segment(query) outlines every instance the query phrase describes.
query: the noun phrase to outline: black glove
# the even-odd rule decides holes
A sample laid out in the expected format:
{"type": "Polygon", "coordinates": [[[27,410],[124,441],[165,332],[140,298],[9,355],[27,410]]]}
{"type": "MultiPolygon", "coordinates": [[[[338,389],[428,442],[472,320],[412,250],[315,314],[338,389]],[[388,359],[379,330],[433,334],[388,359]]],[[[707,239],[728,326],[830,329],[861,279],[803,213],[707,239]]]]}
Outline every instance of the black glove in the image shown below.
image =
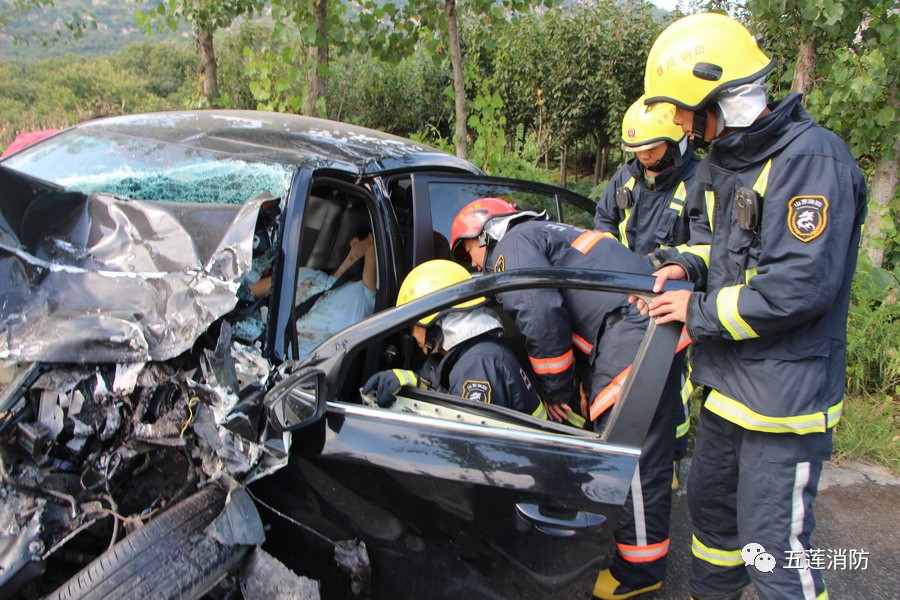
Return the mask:
{"type": "Polygon", "coordinates": [[[395,396],[404,385],[416,386],[418,383],[418,379],[415,373],[408,370],[395,369],[379,372],[373,375],[367,380],[362,389],[363,394],[369,394],[373,392],[377,392],[376,399],[378,405],[385,408],[390,406],[394,402],[395,396]]]}

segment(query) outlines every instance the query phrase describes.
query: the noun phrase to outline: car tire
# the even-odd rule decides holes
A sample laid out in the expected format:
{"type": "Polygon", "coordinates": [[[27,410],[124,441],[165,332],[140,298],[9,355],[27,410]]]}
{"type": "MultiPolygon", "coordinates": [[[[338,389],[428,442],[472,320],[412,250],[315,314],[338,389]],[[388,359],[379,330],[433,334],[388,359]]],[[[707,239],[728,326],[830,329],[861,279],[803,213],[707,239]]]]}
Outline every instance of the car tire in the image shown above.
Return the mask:
{"type": "Polygon", "coordinates": [[[177,504],[119,542],[88,565],[44,600],[76,599],[83,600],[121,599],[125,600],[199,598],[241,562],[250,547],[245,545],[223,545],[204,533],[204,529],[222,512],[227,494],[220,486],[212,485],[177,504]]]}

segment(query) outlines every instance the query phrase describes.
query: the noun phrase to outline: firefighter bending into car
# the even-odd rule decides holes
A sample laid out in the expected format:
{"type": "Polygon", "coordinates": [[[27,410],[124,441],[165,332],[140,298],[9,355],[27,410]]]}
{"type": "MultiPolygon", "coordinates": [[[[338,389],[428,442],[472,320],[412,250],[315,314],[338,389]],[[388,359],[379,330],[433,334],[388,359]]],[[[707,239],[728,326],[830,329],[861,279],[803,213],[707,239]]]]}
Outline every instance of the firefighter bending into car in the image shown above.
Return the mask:
{"type": "MultiPolygon", "coordinates": [[[[512,316],[526,340],[526,347],[550,419],[573,422],[580,412],[599,427],[618,398],[649,322],[624,294],[586,290],[545,288],[503,292],[502,308],[512,316]],[[576,383],[576,368],[587,400],[583,405],[576,383]]],[[[468,257],[474,267],[488,273],[522,268],[563,267],[650,274],[653,267],[609,234],[549,221],[545,214],[519,210],[498,198],[485,198],[466,205],[455,217],[451,230],[451,248],[457,256],[468,257]]],[[[674,359],[666,384],[651,423],[621,518],[615,530],[617,551],[613,566],[634,579],[634,585],[645,591],[660,588],[668,554],[675,429],[681,410],[680,385],[684,351],[679,351],[674,359]],[[629,568],[639,563],[640,569],[629,568]]]]}
{"type": "Polygon", "coordinates": [[[676,105],[674,121],[697,143],[712,143],[695,176],[701,211],[691,222],[691,253],[681,253],[657,272],[657,290],[666,279],[690,279],[698,291],[670,291],[657,296],[644,310],[659,323],[684,322],[693,341],[692,379],[709,391],[704,398],[687,486],[692,525],[691,593],[695,600],[738,600],[751,580],[761,600],[822,600],[828,597],[820,570],[790,567],[789,557],[808,554],[814,522],[813,505],[824,460],[831,456],[833,429],[840,417],[846,377],[846,330],[851,286],[866,209],[865,180],[845,144],[806,113],[798,93],[768,105],[765,78],[775,64],[741,23],[725,15],[706,13],[681,18],[662,32],[649,51],[645,74],[646,103],[664,102],[676,105]],[[742,549],[749,544],[762,547],[775,560],[763,571],[742,560],[742,549]]]}
{"type": "MultiPolygon", "coordinates": [[[[483,305],[487,300],[481,297],[458,304],[450,309],[423,317],[413,325],[413,336],[420,348],[429,357],[417,374],[408,370],[396,369],[381,371],[370,377],[363,387],[363,393],[375,393],[378,406],[389,407],[403,385],[418,386],[447,393],[468,399],[513,409],[542,419],[546,419],[546,413],[535,388],[511,350],[500,342],[497,336],[503,331],[503,325],[495,313],[483,305]]],[[[455,262],[438,259],[420,264],[411,271],[401,284],[396,305],[401,306],[428,294],[471,278],[467,270],[455,262]]]]}
{"type": "MultiPolygon", "coordinates": [[[[675,106],[665,103],[645,104],[643,95],[629,107],[624,116],[621,127],[622,149],[634,156],[615,172],[597,204],[594,219],[594,229],[613,234],[632,251],[647,258],[655,266],[683,251],[689,251],[689,208],[687,203],[700,159],[692,152],[687,135],[673,121],[675,106]]],[[[674,488],[678,486],[678,463],[686,454],[689,424],[689,400],[693,390],[687,366],[682,381],[683,412],[676,429],[674,488]]]]}

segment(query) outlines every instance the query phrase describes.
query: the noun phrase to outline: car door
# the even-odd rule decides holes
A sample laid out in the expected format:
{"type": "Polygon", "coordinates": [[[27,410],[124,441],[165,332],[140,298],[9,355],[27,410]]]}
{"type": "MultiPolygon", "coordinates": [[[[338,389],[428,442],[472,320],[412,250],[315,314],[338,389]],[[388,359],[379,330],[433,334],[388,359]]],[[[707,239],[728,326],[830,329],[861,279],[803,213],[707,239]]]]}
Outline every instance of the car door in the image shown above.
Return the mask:
{"type": "Polygon", "coordinates": [[[411,178],[415,205],[416,230],[422,232],[419,243],[430,244],[433,231],[444,236],[449,240],[451,224],[459,210],[472,201],[487,197],[497,197],[513,203],[523,209],[546,210],[552,219],[591,229],[596,203],[574,192],[552,185],[513,179],[472,175],[468,174],[414,173],[411,178]]]}
{"type": "Polygon", "coordinates": [[[271,420],[294,431],[294,448],[289,466],[262,482],[258,491],[282,513],[290,515],[303,526],[296,535],[275,527],[274,553],[292,566],[314,570],[310,575],[326,580],[323,590],[335,590],[334,573],[312,567],[322,553],[310,551],[327,540],[354,539],[364,540],[370,557],[373,598],[399,598],[560,598],[587,573],[600,567],[612,547],[612,530],[626,497],[642,444],[661,391],[681,327],[651,325],[608,427],[602,435],[544,421],[509,410],[406,387],[392,410],[364,404],[358,391],[367,374],[359,372],[359,358],[380,339],[406,329],[414,319],[470,298],[534,285],[546,287],[568,286],[651,295],[653,277],[591,271],[525,269],[476,278],[364,320],[322,345],[331,350],[302,363],[266,399],[271,420]]]}

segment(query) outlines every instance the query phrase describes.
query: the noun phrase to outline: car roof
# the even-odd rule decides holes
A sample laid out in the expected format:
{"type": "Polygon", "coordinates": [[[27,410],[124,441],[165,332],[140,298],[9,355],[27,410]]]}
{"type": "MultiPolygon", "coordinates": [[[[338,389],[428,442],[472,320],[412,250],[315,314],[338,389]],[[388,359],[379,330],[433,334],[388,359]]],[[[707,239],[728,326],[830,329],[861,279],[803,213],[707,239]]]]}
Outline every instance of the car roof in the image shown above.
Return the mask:
{"type": "Polygon", "coordinates": [[[98,133],[104,132],[228,153],[246,159],[257,159],[301,165],[311,163],[367,174],[402,169],[437,167],[476,173],[481,172],[467,161],[423,144],[386,133],[354,125],[318,118],[280,113],[246,110],[191,110],[135,114],[104,118],[81,123],[73,128],[98,133]]]}

